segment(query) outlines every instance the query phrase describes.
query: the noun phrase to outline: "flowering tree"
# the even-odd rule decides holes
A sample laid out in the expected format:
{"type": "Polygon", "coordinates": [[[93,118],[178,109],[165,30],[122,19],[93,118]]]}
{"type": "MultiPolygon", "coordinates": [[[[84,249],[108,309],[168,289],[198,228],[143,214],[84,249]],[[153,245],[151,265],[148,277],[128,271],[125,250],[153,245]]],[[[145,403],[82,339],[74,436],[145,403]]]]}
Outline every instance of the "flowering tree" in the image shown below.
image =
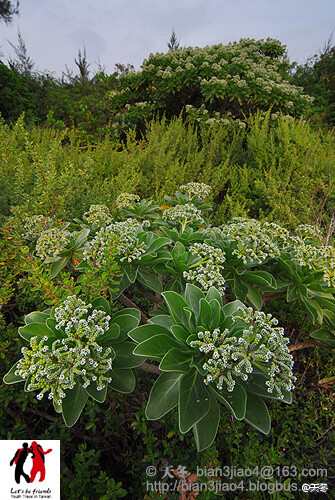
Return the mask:
{"type": "Polygon", "coordinates": [[[30,344],[22,349],[22,357],[3,378],[7,384],[25,381],[25,391],[38,391],[37,398],[41,400],[46,392],[56,411],[62,413],[66,425],[71,426],[76,422],[89,397],[101,403],[106,399],[107,386],[124,393],[132,392],[135,385],[134,369],[139,368],[157,374],[146,408],[147,419],[154,420],[177,408],[181,433],[193,430],[198,450],[208,448],[215,438],[222,408],[230,410],[236,419],[245,421],[263,433],[270,432],[270,417],[264,399],[276,399],[290,404],[295,380],[288,339],[276,319],[262,311],[263,303],[280,294],[290,301],[296,301],[316,326],[310,335],[317,341],[334,347],[335,303],[335,248],[323,245],[321,231],[309,226],[300,226],[295,236],[276,224],[238,218],[220,227],[212,227],[206,219],[211,207],[204,199],[209,198],[211,187],[192,182],[183,186],[161,207],[128,193],[121,194],[117,202],[118,220],[113,219],[108,206],[91,206],[82,218],[67,223],[42,216],[27,217],[23,232],[34,258],[44,262],[54,277],[65,268],[71,270],[79,285],[96,274],[105,296],[95,297],[91,288],[85,300],[74,293],[59,305],[43,311],[29,313],[18,333],[30,344]],[[144,312],[127,294],[134,288],[154,305],[150,314],[144,312]]]}
{"type": "Polygon", "coordinates": [[[289,83],[288,78],[289,63],[285,57],[285,47],[279,41],[269,38],[265,40],[244,39],[227,45],[219,44],[202,48],[187,47],[165,53],[152,54],[143,62],[140,71],[121,76],[118,83],[119,88],[110,92],[110,105],[116,113],[116,120],[113,126],[117,130],[139,123],[145,118],[164,113],[169,117],[178,115],[184,110],[189,121],[201,121],[211,123],[215,121],[244,123],[243,119],[259,109],[266,110],[272,108],[274,112],[279,111],[292,116],[299,116],[307,111],[313,99],[303,93],[302,89],[289,83]]]}

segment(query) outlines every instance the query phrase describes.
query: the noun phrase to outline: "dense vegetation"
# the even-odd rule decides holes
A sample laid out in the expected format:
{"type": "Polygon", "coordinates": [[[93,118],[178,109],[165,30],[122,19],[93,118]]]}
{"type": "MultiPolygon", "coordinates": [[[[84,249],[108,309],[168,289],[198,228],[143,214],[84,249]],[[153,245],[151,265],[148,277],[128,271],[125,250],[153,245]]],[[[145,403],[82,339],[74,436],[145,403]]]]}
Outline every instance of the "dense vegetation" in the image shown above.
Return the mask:
{"type": "MultiPolygon", "coordinates": [[[[147,490],[146,466],[155,465],[159,482],[167,468],[179,480],[177,466],[184,466],[192,475],[200,468],[231,467],[252,469],[268,465],[279,468],[272,479],[265,480],[268,493],[278,480],[286,488],[273,498],[305,498],[300,490],[302,482],[332,484],[332,478],[287,474],[284,466],[313,469],[334,467],[333,359],[335,308],[333,231],[335,227],[333,48],[294,72],[279,41],[270,40],[245,40],[225,46],[180,49],[150,56],[138,73],[126,68],[109,76],[101,72],[90,79],[82,64],[81,77],[61,80],[0,63],[0,220],[1,224],[0,301],[0,374],[5,377],[0,398],[0,433],[6,439],[61,439],[62,498],[105,499],[118,498],[183,498],[181,492],[164,496],[147,490]],[[59,338],[72,350],[85,341],[99,372],[73,373],[62,388],[49,384],[54,395],[37,401],[34,390],[42,389],[44,368],[32,378],[28,373],[29,348],[38,353],[53,348],[61,365],[64,353],[57,351],[59,338]],[[209,352],[226,330],[234,333],[227,352],[234,353],[222,380],[214,368],[217,357],[203,369],[203,352],[209,352]],[[241,347],[248,329],[260,326],[268,358],[256,350],[250,366],[241,347]],[[72,300],[91,334],[76,338],[77,327],[69,326],[64,307],[72,307],[72,300]],[[282,380],[269,371],[268,359],[286,363],[282,380]],[[272,351],[271,336],[276,336],[280,351],[272,351]],[[97,335],[101,328],[107,332],[102,342],[97,335]],[[76,391],[77,406],[72,404],[72,391],[76,391]],[[198,409],[193,387],[202,403],[198,409]],[[26,393],[17,382],[26,380],[26,393]],[[243,369],[234,362],[244,359],[243,369]],[[278,320],[282,333],[269,314],[278,320]],[[165,387],[172,396],[164,399],[165,387]],[[290,488],[297,482],[299,491],[290,488]]],[[[235,485],[224,498],[245,498],[245,493],[235,485]]],[[[269,498],[266,490],[249,493],[250,498],[269,498]]],[[[201,492],[198,498],[217,498],[213,492],[201,492]]],[[[239,485],[241,478],[225,479],[221,482],[239,485]]],[[[54,357],[41,364],[53,370],[54,357]]]]}

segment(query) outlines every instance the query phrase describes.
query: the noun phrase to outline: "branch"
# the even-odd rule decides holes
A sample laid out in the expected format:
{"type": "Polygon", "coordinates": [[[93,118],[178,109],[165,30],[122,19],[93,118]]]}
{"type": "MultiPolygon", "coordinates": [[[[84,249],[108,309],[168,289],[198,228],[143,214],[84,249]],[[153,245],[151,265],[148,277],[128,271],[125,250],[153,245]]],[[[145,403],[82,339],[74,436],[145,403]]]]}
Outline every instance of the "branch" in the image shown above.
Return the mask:
{"type": "Polygon", "coordinates": [[[316,340],[313,340],[296,344],[293,345],[289,347],[289,351],[291,352],[302,349],[310,347],[315,347],[315,346],[324,348],[325,349],[334,349],[333,347],[325,345],[321,342],[315,339],[316,340]]]}
{"type": "Polygon", "coordinates": [[[137,367],[137,368],[147,372],[152,373],[159,375],[163,373],[158,367],[157,365],[150,364],[146,362],[143,363],[143,364],[137,367]]]}
{"type": "Polygon", "coordinates": [[[139,310],[141,314],[141,320],[144,324],[148,323],[148,319],[146,316],[138,306],[123,294],[120,294],[118,298],[117,297],[117,301],[124,305],[126,307],[135,308],[139,310]]]}

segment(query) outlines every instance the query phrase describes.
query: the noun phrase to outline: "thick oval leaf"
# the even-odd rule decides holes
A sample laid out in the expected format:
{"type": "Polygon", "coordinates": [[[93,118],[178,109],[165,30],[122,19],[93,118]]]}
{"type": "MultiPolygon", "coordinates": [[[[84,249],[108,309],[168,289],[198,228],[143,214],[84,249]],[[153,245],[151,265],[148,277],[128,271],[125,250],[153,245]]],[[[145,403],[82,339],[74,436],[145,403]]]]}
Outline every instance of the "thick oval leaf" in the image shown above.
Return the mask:
{"type": "Polygon", "coordinates": [[[271,427],[271,421],[269,413],[266,405],[260,397],[254,394],[248,393],[247,397],[247,401],[246,412],[244,420],[254,427],[256,429],[265,434],[269,434],[271,427]]]}
{"type": "Polygon", "coordinates": [[[277,398],[275,390],[273,393],[269,393],[267,389],[266,382],[270,378],[262,374],[253,373],[249,378],[251,379],[246,382],[239,380],[237,383],[245,389],[247,393],[251,392],[252,393],[269,399],[273,399],[281,401],[291,405],[292,402],[292,393],[288,391],[282,390],[284,397],[283,399],[277,398]]]}
{"type": "Polygon", "coordinates": [[[223,307],[222,297],[220,293],[215,287],[211,287],[208,291],[206,296],[206,300],[209,302],[214,299],[216,299],[219,303],[221,308],[222,307],[223,307]]]}
{"type": "Polygon", "coordinates": [[[262,290],[267,291],[272,291],[277,289],[277,284],[275,278],[269,272],[263,271],[258,270],[256,271],[246,271],[242,274],[243,278],[250,282],[260,286],[262,290]]]}
{"type": "Polygon", "coordinates": [[[117,324],[120,328],[120,334],[117,340],[119,342],[124,340],[127,339],[128,333],[132,330],[137,327],[139,322],[137,318],[132,315],[128,314],[122,314],[124,315],[119,315],[116,317],[114,316],[111,321],[114,323],[112,324],[117,324]]]}
{"type": "Polygon", "coordinates": [[[220,417],[220,409],[217,401],[215,397],[211,395],[211,404],[210,409],[206,415],[199,421],[193,426],[193,431],[195,439],[198,452],[202,451],[208,448],[213,442],[216,436],[217,430],[219,425],[220,417]]]}
{"type": "Polygon", "coordinates": [[[192,360],[192,354],[188,353],[181,352],[179,349],[173,348],[165,355],[160,364],[159,367],[162,371],[187,373],[190,368],[190,364],[192,360]]]}
{"type": "MultiPolygon", "coordinates": [[[[154,324],[145,324],[147,325],[142,325],[132,330],[128,333],[128,337],[129,337],[136,342],[139,343],[143,342],[148,339],[156,335],[160,334],[171,335],[171,332],[163,326],[154,324]]],[[[157,316],[157,318],[159,317],[161,316],[157,316]]]]}
{"type": "Polygon", "coordinates": [[[164,373],[159,376],[151,390],[145,413],[148,420],[156,420],[162,417],[171,410],[177,406],[179,393],[180,383],[181,380],[184,375],[181,373],[172,372],[170,373],[164,373]]]}
{"type": "Polygon", "coordinates": [[[34,311],[25,316],[24,320],[26,324],[35,323],[43,323],[45,324],[47,319],[50,317],[50,314],[43,313],[43,312],[34,311]]]}
{"type": "Polygon", "coordinates": [[[137,345],[133,352],[135,355],[139,355],[144,356],[150,359],[160,361],[170,349],[175,348],[179,349],[183,347],[172,337],[164,334],[160,334],[152,337],[137,345]]]}
{"type": "Polygon", "coordinates": [[[220,402],[224,404],[233,414],[237,420],[241,420],[245,417],[246,411],[247,395],[245,390],[239,385],[235,385],[233,392],[228,392],[224,387],[220,390],[212,386],[209,386],[210,389],[220,402]]]}
{"type": "Polygon", "coordinates": [[[136,356],[132,353],[136,345],[132,342],[128,342],[123,342],[119,344],[114,344],[113,348],[115,352],[116,356],[113,362],[113,369],[121,369],[132,368],[140,366],[147,359],[146,357],[136,356]]]}
{"type": "Polygon", "coordinates": [[[259,311],[262,307],[262,297],[260,293],[256,288],[249,284],[247,284],[248,291],[246,300],[253,308],[259,311]]]}
{"type": "Polygon", "coordinates": [[[188,309],[189,306],[185,300],[177,293],[173,291],[167,291],[162,294],[166,302],[171,316],[175,323],[184,326],[189,327],[189,315],[185,312],[184,308],[188,309]]]}
{"type": "Polygon", "coordinates": [[[94,309],[98,309],[103,310],[109,315],[111,314],[111,307],[109,302],[103,297],[97,297],[91,301],[93,311],[94,309]]]}
{"type": "Polygon", "coordinates": [[[55,337],[55,335],[53,331],[48,328],[45,324],[39,323],[29,323],[29,324],[25,326],[18,329],[20,336],[29,342],[31,338],[36,336],[41,339],[45,334],[48,338],[55,337]]]}
{"type": "Polygon", "coordinates": [[[171,316],[165,314],[161,314],[154,317],[150,318],[149,323],[150,323],[163,326],[164,327],[168,330],[171,331],[171,328],[173,324],[174,326],[173,318],[172,320],[171,316]]]}
{"type": "Polygon", "coordinates": [[[186,433],[200,420],[206,415],[210,407],[210,395],[202,377],[195,368],[181,378],[178,405],[180,433],[186,433]]]}
{"type": "Polygon", "coordinates": [[[225,316],[234,316],[238,309],[243,309],[243,310],[247,309],[246,305],[244,304],[239,300],[234,300],[236,301],[230,302],[223,307],[223,309],[225,316]]]}
{"type": "Polygon", "coordinates": [[[329,330],[324,329],[320,328],[322,329],[317,330],[310,334],[311,337],[320,341],[332,347],[335,347],[335,335],[330,332],[329,330]]]}
{"type": "Polygon", "coordinates": [[[19,382],[23,382],[25,379],[17,375],[15,375],[15,372],[17,368],[19,361],[18,362],[14,364],[10,370],[5,374],[3,378],[3,382],[7,384],[11,384],[19,382]]]}
{"type": "Polygon", "coordinates": [[[73,389],[68,389],[65,391],[66,395],[62,402],[62,412],[65,423],[67,427],[72,427],[77,421],[88,399],[88,395],[86,391],[82,388],[81,384],[77,383],[73,389]]]}
{"type": "Polygon", "coordinates": [[[107,382],[103,389],[99,391],[97,389],[97,382],[91,382],[89,386],[88,387],[84,389],[90,397],[91,397],[96,401],[101,403],[105,401],[107,393],[107,387],[108,389],[107,382]]]}
{"type": "Polygon", "coordinates": [[[52,263],[50,267],[50,272],[52,277],[55,277],[66,265],[68,261],[68,257],[64,257],[62,258],[61,258],[57,261],[52,263]]]}
{"type": "Polygon", "coordinates": [[[182,343],[186,343],[187,340],[189,336],[189,331],[184,327],[180,325],[173,325],[171,328],[172,333],[176,340],[182,343]]]}
{"type": "Polygon", "coordinates": [[[195,317],[198,318],[199,313],[200,301],[202,298],[205,298],[204,294],[201,290],[201,289],[194,285],[187,282],[185,290],[185,299],[186,301],[194,312],[195,313],[195,317]]]}
{"type": "Polygon", "coordinates": [[[201,299],[200,302],[199,312],[197,324],[202,326],[206,329],[210,329],[211,317],[211,308],[209,304],[206,299],[201,299]]]}
{"type": "Polygon", "coordinates": [[[111,373],[112,380],[113,381],[109,383],[109,387],[119,392],[124,393],[130,393],[134,390],[135,386],[135,377],[131,369],[113,369],[111,373]]]}
{"type": "Polygon", "coordinates": [[[139,282],[156,292],[161,293],[163,290],[163,286],[161,282],[157,276],[144,270],[139,270],[137,278],[139,282]]]}

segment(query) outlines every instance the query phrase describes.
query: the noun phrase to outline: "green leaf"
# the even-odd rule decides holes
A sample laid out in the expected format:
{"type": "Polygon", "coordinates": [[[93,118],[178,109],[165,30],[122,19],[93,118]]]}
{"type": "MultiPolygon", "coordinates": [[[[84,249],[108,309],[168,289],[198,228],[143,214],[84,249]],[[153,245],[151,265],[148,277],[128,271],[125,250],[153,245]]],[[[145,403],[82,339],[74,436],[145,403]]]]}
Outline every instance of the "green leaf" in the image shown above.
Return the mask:
{"type": "Polygon", "coordinates": [[[121,315],[117,315],[113,316],[112,320],[111,320],[113,324],[117,324],[119,326],[120,330],[120,334],[118,338],[117,339],[118,342],[127,339],[127,336],[130,331],[137,327],[139,322],[137,318],[130,314],[119,314],[121,315]]]}
{"type": "Polygon", "coordinates": [[[301,300],[301,301],[312,320],[314,325],[317,321],[320,325],[321,324],[323,319],[323,315],[322,310],[319,305],[315,300],[309,299],[303,296],[300,296],[301,300]]]}
{"type": "Polygon", "coordinates": [[[154,317],[150,318],[149,323],[150,323],[163,326],[165,328],[169,331],[171,331],[171,328],[174,324],[173,320],[170,315],[161,314],[154,317]]]}
{"type": "Polygon", "coordinates": [[[178,349],[174,348],[169,350],[160,363],[159,367],[162,371],[173,372],[179,372],[186,373],[189,371],[190,365],[192,358],[192,354],[182,352],[178,349]]]}
{"type": "Polygon", "coordinates": [[[251,285],[247,285],[248,288],[247,301],[253,308],[259,311],[262,307],[262,298],[260,293],[256,288],[251,285]]]}
{"type": "Polygon", "coordinates": [[[209,304],[206,299],[202,298],[204,299],[200,299],[200,303],[198,321],[198,325],[208,329],[210,328],[210,324],[211,314],[212,313],[211,308],[209,304]]]}
{"type": "Polygon", "coordinates": [[[248,292],[248,288],[241,280],[241,279],[236,276],[234,276],[234,277],[231,289],[236,299],[241,300],[239,301],[245,302],[248,292]]]}
{"type": "Polygon", "coordinates": [[[82,246],[82,245],[87,238],[88,234],[90,233],[90,229],[83,229],[76,235],[75,240],[75,246],[78,247],[82,246]]]}
{"type": "Polygon", "coordinates": [[[177,325],[173,325],[171,328],[172,333],[175,339],[180,342],[185,344],[186,343],[189,336],[189,331],[184,328],[183,326],[177,325]]]}
{"type": "Polygon", "coordinates": [[[103,310],[107,313],[107,315],[111,315],[111,307],[109,302],[103,297],[97,297],[91,301],[93,311],[95,309],[103,310]]]}
{"type": "Polygon", "coordinates": [[[185,300],[177,293],[173,291],[167,291],[162,293],[166,302],[171,316],[175,323],[189,327],[189,319],[190,317],[185,310],[189,308],[189,306],[185,300]]]}
{"type": "Polygon", "coordinates": [[[208,386],[217,399],[221,402],[233,413],[234,417],[238,420],[242,420],[245,416],[246,412],[247,396],[246,392],[240,385],[235,385],[233,392],[229,392],[224,387],[220,390],[216,388],[211,385],[208,386]]]}
{"type": "Polygon", "coordinates": [[[132,342],[121,342],[123,343],[112,345],[115,352],[116,356],[113,362],[113,369],[115,368],[121,369],[138,367],[147,359],[146,357],[136,356],[132,353],[136,345],[132,342]]]}
{"type": "Polygon", "coordinates": [[[262,291],[272,291],[277,289],[277,284],[275,278],[269,272],[263,271],[258,270],[256,271],[247,271],[243,272],[242,277],[248,281],[261,287],[262,291]]]}
{"type": "Polygon", "coordinates": [[[19,328],[18,331],[21,337],[28,341],[29,342],[32,337],[37,336],[40,340],[45,335],[49,338],[55,338],[55,335],[53,331],[48,328],[45,324],[39,323],[30,323],[27,325],[19,328]]]}
{"type": "Polygon", "coordinates": [[[123,269],[130,283],[134,283],[136,280],[138,271],[138,267],[137,266],[135,267],[132,265],[125,265],[123,269]]]}
{"type": "Polygon", "coordinates": [[[209,302],[214,299],[216,299],[219,303],[221,308],[223,307],[223,303],[221,294],[220,293],[215,287],[211,287],[208,291],[206,296],[206,300],[209,302]]]}
{"type": "Polygon", "coordinates": [[[50,272],[52,277],[54,278],[66,265],[68,261],[68,257],[64,257],[62,258],[61,258],[57,261],[52,263],[50,267],[50,272]]]}
{"type": "Polygon", "coordinates": [[[235,300],[235,301],[227,303],[223,308],[223,309],[225,316],[234,316],[237,310],[239,309],[246,310],[247,308],[245,304],[244,304],[239,300],[235,300]]]}
{"type": "Polygon", "coordinates": [[[163,286],[161,282],[157,276],[142,269],[140,270],[139,270],[137,278],[139,282],[156,292],[161,293],[163,290],[163,286]]]}
{"type": "Polygon", "coordinates": [[[35,311],[33,311],[24,317],[24,320],[26,324],[35,323],[43,323],[45,324],[47,319],[50,317],[50,314],[46,314],[41,312],[35,311]]]}
{"type": "Polygon", "coordinates": [[[317,330],[310,334],[311,337],[320,341],[327,345],[332,346],[330,347],[335,347],[335,335],[331,333],[331,331],[322,328],[317,330]]]}
{"type": "MultiPolygon", "coordinates": [[[[162,334],[167,335],[171,335],[171,332],[163,326],[155,324],[147,324],[145,325],[141,325],[135,328],[128,333],[128,337],[129,337],[136,342],[140,343],[145,341],[156,335],[162,334]]],[[[162,316],[157,316],[158,318],[162,316]]]]}
{"type": "Polygon", "coordinates": [[[208,448],[213,442],[216,436],[217,430],[219,425],[220,417],[220,410],[219,406],[215,397],[211,396],[210,401],[210,409],[206,415],[199,421],[193,426],[193,431],[197,447],[198,452],[202,451],[208,448]]]}
{"type": "Polygon", "coordinates": [[[196,317],[197,319],[199,314],[200,300],[205,298],[204,294],[201,290],[201,289],[194,285],[189,283],[186,284],[185,293],[185,299],[186,301],[194,312],[196,317]]]}
{"type": "Polygon", "coordinates": [[[62,412],[65,423],[67,427],[72,427],[77,421],[83,409],[86,404],[88,397],[87,392],[82,388],[81,384],[77,383],[74,388],[65,390],[66,395],[62,402],[62,412]]]}
{"type": "Polygon", "coordinates": [[[11,384],[24,381],[25,379],[22,378],[22,377],[15,375],[15,372],[17,368],[19,361],[13,365],[9,371],[5,374],[3,378],[3,382],[7,384],[11,384]]]}
{"type": "Polygon", "coordinates": [[[91,397],[95,400],[100,403],[104,402],[106,398],[108,385],[106,381],[105,382],[105,386],[102,390],[98,391],[97,388],[97,382],[93,382],[91,381],[90,385],[86,388],[84,389],[90,397],[91,397]]]}
{"type": "Polygon", "coordinates": [[[135,386],[135,377],[131,369],[113,369],[111,373],[112,381],[109,385],[112,389],[122,393],[130,393],[134,390],[135,386]]]}
{"type": "Polygon", "coordinates": [[[271,426],[271,422],[268,410],[266,405],[260,397],[254,394],[248,393],[247,398],[246,412],[244,420],[254,427],[256,429],[265,434],[269,434],[271,426]]]}
{"type": "Polygon", "coordinates": [[[180,386],[178,406],[179,412],[179,427],[181,433],[185,433],[208,413],[210,406],[210,395],[202,377],[195,368],[187,374],[183,376],[180,386]]]}
{"type": "Polygon", "coordinates": [[[171,410],[177,406],[181,378],[184,376],[182,373],[170,372],[161,374],[156,381],[151,390],[145,413],[148,420],[156,420],[162,417],[171,410]]]}
{"type": "Polygon", "coordinates": [[[180,349],[181,345],[171,336],[166,335],[162,334],[158,334],[144,341],[136,346],[133,352],[136,356],[137,355],[145,356],[150,359],[160,361],[170,349],[175,348],[180,349]]]}
{"type": "Polygon", "coordinates": [[[283,396],[284,394],[284,399],[279,399],[276,392],[269,393],[267,389],[266,382],[270,378],[262,374],[253,373],[252,375],[249,375],[249,380],[246,382],[239,380],[236,382],[240,385],[249,393],[249,392],[269,399],[273,399],[281,401],[291,405],[292,402],[292,393],[288,391],[282,390],[283,396]]]}

